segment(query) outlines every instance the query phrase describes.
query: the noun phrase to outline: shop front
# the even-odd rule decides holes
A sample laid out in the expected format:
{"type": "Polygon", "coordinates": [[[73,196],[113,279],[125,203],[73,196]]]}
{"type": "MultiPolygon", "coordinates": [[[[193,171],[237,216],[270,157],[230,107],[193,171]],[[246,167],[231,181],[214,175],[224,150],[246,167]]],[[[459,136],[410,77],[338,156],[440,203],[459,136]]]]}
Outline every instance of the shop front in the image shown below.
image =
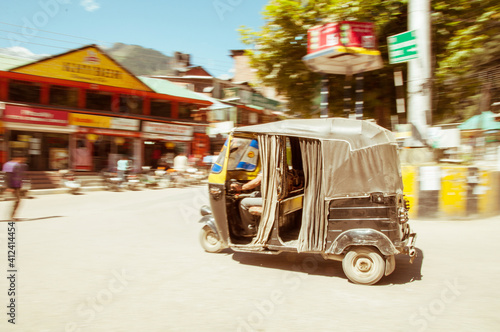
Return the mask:
{"type": "Polygon", "coordinates": [[[163,163],[172,164],[175,156],[181,153],[188,155],[191,153],[191,143],[193,140],[193,128],[190,126],[163,123],[147,121],[143,121],[142,128],[143,164],[145,166],[149,166],[154,168],[159,167],[164,167],[163,163]]]}
{"type": "Polygon", "coordinates": [[[99,172],[103,170],[114,170],[119,159],[124,156],[129,158],[132,162],[134,169],[139,170],[141,165],[142,155],[142,151],[140,148],[140,136],[139,129],[140,121],[135,119],[120,118],[74,113],[70,114],[69,123],[77,127],[76,132],[72,139],[71,143],[72,147],[71,152],[72,168],[76,170],[87,171],[94,171],[99,172]]]}
{"type": "Polygon", "coordinates": [[[3,116],[3,138],[4,136],[3,158],[2,163],[11,158],[15,150],[23,152],[27,157],[28,166],[31,171],[44,171],[66,169],[70,166],[70,135],[75,132],[75,128],[69,125],[68,116],[68,112],[56,110],[38,108],[16,104],[6,104],[3,116]]]}

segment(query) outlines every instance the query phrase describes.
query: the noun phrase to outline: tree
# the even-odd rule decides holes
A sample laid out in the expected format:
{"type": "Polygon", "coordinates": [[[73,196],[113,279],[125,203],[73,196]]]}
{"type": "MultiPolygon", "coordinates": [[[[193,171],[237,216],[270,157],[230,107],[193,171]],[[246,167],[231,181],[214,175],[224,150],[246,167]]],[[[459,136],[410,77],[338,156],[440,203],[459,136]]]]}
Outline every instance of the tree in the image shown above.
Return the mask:
{"type": "MultiPolygon", "coordinates": [[[[245,28],[240,30],[244,42],[249,45],[253,45],[254,49],[248,52],[251,62],[263,84],[272,86],[290,99],[289,108],[295,113],[310,116],[316,109],[314,101],[319,91],[320,75],[311,72],[302,61],[302,57],[307,54],[307,30],[312,26],[334,21],[351,20],[374,22],[378,36],[378,46],[385,64],[383,69],[365,74],[365,115],[376,115],[379,120],[387,122],[388,115],[395,112],[393,78],[393,66],[388,64],[387,37],[407,30],[407,1],[386,0],[382,1],[364,0],[347,2],[335,0],[271,0],[265,8],[264,15],[266,22],[261,31],[255,31],[245,28]]],[[[477,107],[477,100],[481,93],[481,78],[491,72],[492,68],[498,68],[500,46],[499,5],[497,0],[443,0],[431,2],[432,10],[432,48],[434,56],[435,79],[434,84],[435,98],[433,114],[436,120],[450,119],[456,117],[465,117],[467,113],[463,106],[477,107]]],[[[336,97],[330,104],[330,114],[338,115],[342,114],[342,104],[339,100],[338,88],[342,85],[343,77],[333,74],[330,78],[332,96],[336,97]]],[[[498,77],[493,75],[493,89],[498,89],[498,77]]]]}
{"type": "Polygon", "coordinates": [[[456,120],[465,119],[478,112],[487,109],[490,103],[487,96],[491,95],[491,91],[500,89],[499,79],[500,53],[500,4],[495,0],[456,0],[451,2],[447,1],[439,1],[434,4],[433,22],[434,38],[440,42],[434,50],[437,62],[436,77],[436,85],[437,95],[435,117],[439,120],[453,115],[456,120]]]}
{"type": "MultiPolygon", "coordinates": [[[[379,2],[363,1],[354,1],[347,4],[343,1],[312,0],[308,1],[288,0],[273,0],[265,7],[264,16],[266,22],[261,31],[256,32],[246,28],[239,29],[243,40],[246,44],[256,47],[248,52],[252,66],[257,70],[257,74],[261,79],[263,84],[275,87],[279,93],[284,94],[289,100],[289,107],[292,112],[308,117],[318,109],[317,98],[319,91],[321,75],[313,72],[307,68],[302,59],[307,53],[307,30],[311,27],[333,21],[352,20],[369,21],[377,16],[377,26],[384,28],[390,23],[397,22],[400,15],[406,16],[406,8],[405,1],[384,1],[384,7],[379,2]]],[[[387,93],[371,87],[380,86],[380,77],[384,81],[391,76],[392,71],[386,69],[372,82],[373,75],[368,74],[365,79],[365,84],[372,98],[365,100],[367,112],[372,114],[384,103],[387,93]]],[[[330,113],[341,116],[343,107],[342,98],[342,88],[344,77],[340,75],[330,75],[331,95],[336,98],[330,98],[330,113]]],[[[387,82],[381,84],[387,88],[387,82]]]]}

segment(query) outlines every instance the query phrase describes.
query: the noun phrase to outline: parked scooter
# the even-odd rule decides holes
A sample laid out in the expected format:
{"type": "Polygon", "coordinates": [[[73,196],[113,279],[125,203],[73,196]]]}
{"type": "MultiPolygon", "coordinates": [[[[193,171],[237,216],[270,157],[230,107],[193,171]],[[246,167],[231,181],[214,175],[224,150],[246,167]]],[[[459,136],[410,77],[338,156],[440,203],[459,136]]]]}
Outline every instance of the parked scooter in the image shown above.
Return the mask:
{"type": "Polygon", "coordinates": [[[114,191],[120,191],[123,186],[124,181],[122,177],[119,177],[117,173],[105,170],[101,172],[101,175],[103,179],[104,186],[105,186],[107,190],[114,191]]]}
{"type": "Polygon", "coordinates": [[[77,179],[74,173],[68,170],[60,170],[59,173],[61,174],[62,178],[62,184],[68,189],[69,193],[74,194],[72,195],[78,194],[81,190],[81,183],[79,179],[77,179]]]}
{"type": "Polygon", "coordinates": [[[198,169],[193,167],[188,167],[190,168],[187,168],[184,174],[185,179],[186,178],[189,185],[200,185],[204,179],[205,180],[207,177],[207,173],[198,169]]]}
{"type": "Polygon", "coordinates": [[[133,173],[125,172],[124,177],[124,183],[128,188],[130,190],[139,190],[140,182],[141,182],[139,177],[137,174],[133,173]]]}
{"type": "Polygon", "coordinates": [[[141,168],[143,169],[143,173],[141,177],[141,181],[145,186],[147,188],[166,188],[170,186],[170,178],[167,171],[163,168],[158,168],[160,169],[152,170],[150,166],[145,166],[141,168]]]}

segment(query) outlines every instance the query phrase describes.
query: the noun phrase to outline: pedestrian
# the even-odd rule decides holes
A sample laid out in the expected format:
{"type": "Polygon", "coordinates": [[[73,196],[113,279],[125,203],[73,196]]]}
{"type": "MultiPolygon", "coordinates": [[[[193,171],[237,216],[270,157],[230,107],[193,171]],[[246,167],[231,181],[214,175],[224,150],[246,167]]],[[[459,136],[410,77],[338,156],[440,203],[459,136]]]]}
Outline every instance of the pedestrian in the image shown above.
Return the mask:
{"type": "Polygon", "coordinates": [[[159,165],[159,161],[162,156],[162,152],[160,147],[156,146],[154,150],[153,149],[152,157],[153,161],[152,168],[157,169],[159,165]]]}
{"type": "Polygon", "coordinates": [[[186,153],[182,152],[181,153],[177,155],[174,159],[174,166],[173,168],[178,171],[186,171],[188,167],[188,159],[186,155],[186,153]]]}
{"type": "Polygon", "coordinates": [[[22,196],[22,189],[24,173],[27,170],[26,159],[19,151],[13,151],[14,157],[9,161],[4,164],[2,170],[5,174],[5,182],[7,186],[7,191],[12,192],[14,197],[14,203],[11,211],[10,218],[14,220],[16,212],[19,207],[22,196]]]}
{"type": "Polygon", "coordinates": [[[117,165],[117,169],[118,177],[124,180],[125,178],[126,173],[129,171],[130,167],[130,165],[128,157],[124,155],[118,160],[117,165]]]}

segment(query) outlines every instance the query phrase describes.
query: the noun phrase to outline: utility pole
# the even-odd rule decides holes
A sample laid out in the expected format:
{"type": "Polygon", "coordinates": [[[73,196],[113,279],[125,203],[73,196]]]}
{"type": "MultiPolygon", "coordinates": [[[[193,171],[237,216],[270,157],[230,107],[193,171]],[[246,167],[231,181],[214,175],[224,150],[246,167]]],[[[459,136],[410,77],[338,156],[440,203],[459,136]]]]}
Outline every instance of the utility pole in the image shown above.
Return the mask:
{"type": "Polygon", "coordinates": [[[417,59],[410,60],[408,64],[408,81],[407,85],[408,99],[408,122],[414,125],[423,140],[413,140],[413,146],[422,146],[427,138],[427,127],[431,124],[432,114],[432,103],[431,88],[432,84],[431,61],[431,35],[430,12],[430,0],[410,0],[408,6],[408,30],[415,30],[417,39],[418,51],[419,55],[417,59]]]}

